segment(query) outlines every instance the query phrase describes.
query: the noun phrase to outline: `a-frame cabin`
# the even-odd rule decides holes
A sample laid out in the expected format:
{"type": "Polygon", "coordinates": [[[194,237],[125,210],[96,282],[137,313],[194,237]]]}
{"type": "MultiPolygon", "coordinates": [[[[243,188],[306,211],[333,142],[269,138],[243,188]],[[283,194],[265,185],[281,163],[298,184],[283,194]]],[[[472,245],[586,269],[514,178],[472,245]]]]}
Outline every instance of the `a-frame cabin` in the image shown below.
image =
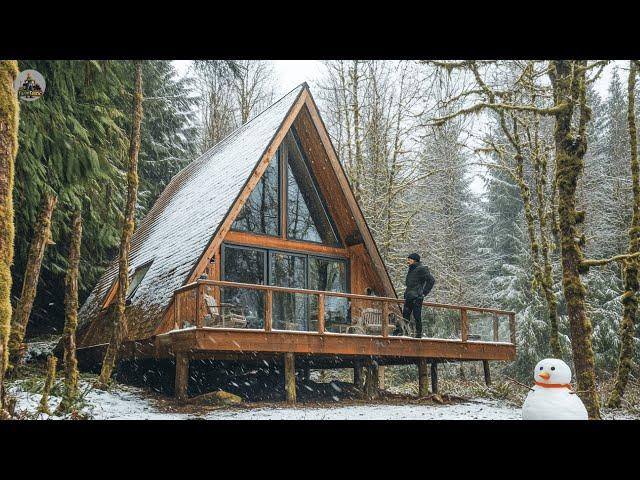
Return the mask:
{"type": "MultiPolygon", "coordinates": [[[[446,360],[508,360],[515,356],[513,312],[426,303],[427,310],[454,314],[458,338],[417,339],[390,335],[401,306],[374,240],[356,200],[307,85],[300,85],[176,174],[134,234],[130,257],[130,285],[127,297],[127,338],[120,359],[176,359],[176,395],[185,397],[190,359],[228,359],[241,362],[265,360],[284,362],[290,400],[296,397],[291,375],[297,366],[322,368],[411,363],[420,365],[421,391],[425,391],[426,365],[446,360]],[[471,314],[490,316],[492,325],[488,340],[468,335],[471,314]]],[[[79,355],[98,360],[109,341],[117,287],[117,262],[112,262],[81,309],[77,341],[79,355]]]]}

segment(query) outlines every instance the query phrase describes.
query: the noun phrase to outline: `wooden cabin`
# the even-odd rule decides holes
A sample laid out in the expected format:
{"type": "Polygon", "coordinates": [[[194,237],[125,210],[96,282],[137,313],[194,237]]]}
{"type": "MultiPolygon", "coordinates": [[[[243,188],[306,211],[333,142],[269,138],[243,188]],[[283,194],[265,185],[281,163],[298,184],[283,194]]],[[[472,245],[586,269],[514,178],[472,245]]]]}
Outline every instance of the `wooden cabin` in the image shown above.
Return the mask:
{"type": "MultiPolygon", "coordinates": [[[[430,363],[434,382],[437,363],[448,360],[502,360],[515,358],[515,329],[513,312],[425,302],[425,332],[438,323],[432,338],[419,339],[391,335],[401,307],[390,278],[306,83],[290,92],[183,169],[171,181],[134,234],[130,257],[130,285],[127,294],[127,338],[120,359],[175,359],[176,396],[185,397],[191,359],[232,359],[243,363],[265,358],[285,364],[289,399],[295,399],[295,367],[336,368],[418,363],[420,370],[421,392],[426,391],[426,369],[430,363]],[[474,321],[482,319],[483,333],[472,333],[474,321]]],[[[80,355],[92,355],[98,362],[109,340],[114,311],[118,264],[115,260],[97,283],[81,310],[77,341],[80,355]]]]}

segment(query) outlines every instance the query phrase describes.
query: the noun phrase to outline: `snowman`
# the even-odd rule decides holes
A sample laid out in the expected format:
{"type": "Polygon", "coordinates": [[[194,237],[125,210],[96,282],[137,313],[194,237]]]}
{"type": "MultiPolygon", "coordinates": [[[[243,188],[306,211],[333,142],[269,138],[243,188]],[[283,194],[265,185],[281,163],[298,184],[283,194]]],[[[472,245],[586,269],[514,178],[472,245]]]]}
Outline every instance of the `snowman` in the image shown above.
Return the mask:
{"type": "Polygon", "coordinates": [[[534,373],[535,385],[529,393],[522,407],[522,419],[527,420],[588,420],[588,415],[585,407],[578,395],[573,392],[570,384],[571,378],[571,371],[568,365],[563,361],[558,359],[549,358],[541,361],[536,365],[534,373]]]}

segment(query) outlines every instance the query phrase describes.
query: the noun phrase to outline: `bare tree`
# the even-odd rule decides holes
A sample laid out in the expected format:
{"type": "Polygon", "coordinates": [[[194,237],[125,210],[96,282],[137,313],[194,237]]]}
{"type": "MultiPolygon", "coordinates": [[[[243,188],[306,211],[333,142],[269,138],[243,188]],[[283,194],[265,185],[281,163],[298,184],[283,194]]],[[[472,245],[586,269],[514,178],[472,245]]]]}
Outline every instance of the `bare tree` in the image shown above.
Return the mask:
{"type": "Polygon", "coordinates": [[[140,145],[140,131],[142,116],[142,66],[141,61],[135,61],[135,87],[132,120],[132,129],[129,152],[127,200],[123,222],[123,227],[119,252],[119,269],[116,302],[116,317],[110,341],[103,361],[100,375],[96,383],[97,388],[106,389],[110,383],[112,371],[116,363],[120,348],[127,335],[126,300],[129,284],[128,276],[130,245],[135,226],[135,211],[139,181],[137,170],[140,145]]]}

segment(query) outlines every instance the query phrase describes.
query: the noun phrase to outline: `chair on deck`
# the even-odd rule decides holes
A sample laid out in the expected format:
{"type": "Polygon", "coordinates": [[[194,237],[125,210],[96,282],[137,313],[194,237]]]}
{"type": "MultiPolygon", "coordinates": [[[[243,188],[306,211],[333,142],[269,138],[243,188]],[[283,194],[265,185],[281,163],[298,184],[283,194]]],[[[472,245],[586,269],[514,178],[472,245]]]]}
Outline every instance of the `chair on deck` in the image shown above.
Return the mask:
{"type": "Polygon", "coordinates": [[[242,308],[235,305],[222,303],[218,307],[215,297],[205,294],[204,297],[208,313],[205,317],[205,326],[235,328],[246,328],[247,324],[247,319],[243,313],[238,313],[238,310],[242,311],[242,308]]]}
{"type": "MultiPolygon", "coordinates": [[[[382,335],[382,311],[374,308],[363,308],[361,315],[361,323],[365,334],[382,335]]],[[[387,327],[389,335],[394,331],[395,327],[394,322],[389,322],[387,327]]]]}

